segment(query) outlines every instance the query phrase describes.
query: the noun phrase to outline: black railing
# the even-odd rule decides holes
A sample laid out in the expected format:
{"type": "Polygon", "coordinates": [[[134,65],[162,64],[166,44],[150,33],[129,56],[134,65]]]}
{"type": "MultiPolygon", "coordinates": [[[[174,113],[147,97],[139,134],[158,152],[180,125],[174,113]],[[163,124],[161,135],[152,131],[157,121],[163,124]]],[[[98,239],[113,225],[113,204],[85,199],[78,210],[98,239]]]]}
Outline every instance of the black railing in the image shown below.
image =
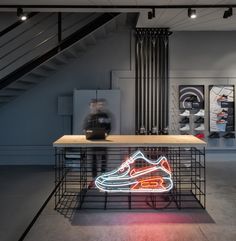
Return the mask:
{"type": "Polygon", "coordinates": [[[27,34],[29,35],[30,28],[26,28],[21,33],[17,33],[15,36],[11,36],[4,43],[0,43],[0,48],[5,50],[0,56],[1,63],[0,72],[3,75],[0,82],[0,90],[19,78],[23,76],[47,60],[89,34],[119,14],[117,13],[108,13],[97,15],[99,14],[82,14],[78,17],[74,16],[76,18],[66,22],[66,19],[74,14],[53,14],[49,14],[44,14],[44,18],[33,23],[30,25],[38,28],[49,21],[50,25],[45,28],[41,29],[32,35],[28,39],[24,39],[22,35],[27,34]],[[22,42],[18,43],[20,38],[25,40],[22,42]],[[7,47],[10,42],[10,48],[7,47]],[[73,31],[76,27],[77,31],[73,31]]]}
{"type": "MultiPolygon", "coordinates": [[[[25,23],[24,21],[20,20],[17,21],[4,29],[0,32],[0,37],[1,37],[9,32],[13,30],[20,25],[25,23]]],[[[28,20],[29,19],[38,14],[37,12],[31,12],[33,13],[29,13],[27,16],[28,20]]]]}

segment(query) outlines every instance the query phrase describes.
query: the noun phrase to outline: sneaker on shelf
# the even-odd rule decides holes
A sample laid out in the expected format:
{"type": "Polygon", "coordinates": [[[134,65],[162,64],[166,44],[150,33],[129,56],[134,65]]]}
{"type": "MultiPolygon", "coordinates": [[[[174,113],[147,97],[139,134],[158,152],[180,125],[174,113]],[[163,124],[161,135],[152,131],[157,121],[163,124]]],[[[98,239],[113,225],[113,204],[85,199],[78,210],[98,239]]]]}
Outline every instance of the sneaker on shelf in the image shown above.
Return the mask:
{"type": "Polygon", "coordinates": [[[218,124],[226,124],[227,123],[227,119],[223,117],[223,118],[220,119],[215,122],[218,124]]]}
{"type": "Polygon", "coordinates": [[[197,118],[194,122],[194,123],[198,123],[199,124],[204,123],[204,118],[202,117],[197,118]]]}
{"type": "Polygon", "coordinates": [[[185,124],[189,123],[189,118],[188,117],[184,117],[179,123],[181,124],[185,124]]]}
{"type": "Polygon", "coordinates": [[[204,131],[205,129],[205,128],[204,124],[201,124],[194,129],[196,131],[204,131]]]}
{"type": "Polygon", "coordinates": [[[227,139],[231,138],[235,138],[235,133],[229,132],[224,135],[222,136],[227,139]]]}
{"type": "Polygon", "coordinates": [[[228,115],[228,111],[227,111],[223,109],[223,110],[216,115],[219,117],[227,117],[228,115]]]}
{"type": "Polygon", "coordinates": [[[186,161],[182,164],[187,168],[190,168],[191,166],[191,161],[186,161]]]}
{"type": "Polygon", "coordinates": [[[207,137],[212,138],[220,138],[219,133],[217,132],[214,132],[210,133],[211,134],[207,137]]]}
{"type": "Polygon", "coordinates": [[[196,116],[200,116],[202,117],[206,114],[205,113],[204,109],[200,109],[197,113],[193,114],[196,116]]]}
{"type": "Polygon", "coordinates": [[[200,139],[204,139],[205,137],[206,136],[202,133],[198,133],[200,134],[197,134],[194,136],[200,139]]]}
{"type": "Polygon", "coordinates": [[[191,97],[190,95],[188,99],[185,100],[188,102],[198,102],[197,96],[195,95],[191,95],[191,97]]]}
{"type": "Polygon", "coordinates": [[[227,101],[228,100],[228,96],[223,94],[224,95],[220,95],[217,99],[217,101],[222,102],[223,101],[227,101]]]}
{"type": "Polygon", "coordinates": [[[186,125],[180,128],[179,130],[182,131],[189,131],[190,129],[190,128],[189,124],[186,124],[186,125]]]}
{"type": "Polygon", "coordinates": [[[179,115],[181,116],[190,116],[190,111],[189,110],[185,110],[184,112],[179,115]]]}
{"type": "Polygon", "coordinates": [[[172,171],[168,161],[165,156],[161,156],[157,159],[151,160],[145,157],[143,153],[139,149],[131,155],[118,167],[109,172],[104,173],[96,178],[95,183],[96,187],[102,191],[111,192],[137,192],[135,193],[150,192],[161,193],[170,191],[173,187],[172,175],[172,171]],[[141,160],[145,166],[137,168],[137,165],[141,160]]]}

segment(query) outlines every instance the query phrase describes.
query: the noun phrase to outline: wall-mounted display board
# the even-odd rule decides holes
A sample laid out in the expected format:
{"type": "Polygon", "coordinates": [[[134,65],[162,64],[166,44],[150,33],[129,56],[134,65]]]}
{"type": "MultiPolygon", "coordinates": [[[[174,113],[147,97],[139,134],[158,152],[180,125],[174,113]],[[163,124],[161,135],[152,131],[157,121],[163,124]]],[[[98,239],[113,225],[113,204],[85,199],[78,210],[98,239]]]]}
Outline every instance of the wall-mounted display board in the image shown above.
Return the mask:
{"type": "Polygon", "coordinates": [[[189,109],[194,110],[204,109],[204,85],[180,85],[179,88],[179,108],[183,110],[189,109]]]}
{"type": "Polygon", "coordinates": [[[235,130],[234,117],[234,86],[232,85],[210,85],[209,88],[209,131],[212,132],[230,132],[235,130]]]}

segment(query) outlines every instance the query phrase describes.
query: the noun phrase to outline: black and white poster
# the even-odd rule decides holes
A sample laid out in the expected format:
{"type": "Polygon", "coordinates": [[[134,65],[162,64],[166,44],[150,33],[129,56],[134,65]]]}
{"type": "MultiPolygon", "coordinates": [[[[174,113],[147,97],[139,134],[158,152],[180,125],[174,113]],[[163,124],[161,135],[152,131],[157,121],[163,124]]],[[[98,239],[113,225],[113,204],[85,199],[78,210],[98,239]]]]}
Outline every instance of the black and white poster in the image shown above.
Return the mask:
{"type": "Polygon", "coordinates": [[[204,85],[180,85],[179,88],[179,108],[182,109],[186,109],[195,110],[204,109],[204,85]]]}
{"type": "Polygon", "coordinates": [[[209,119],[210,121],[209,126],[210,132],[227,132],[234,131],[234,86],[232,85],[211,85],[213,86],[209,86],[209,102],[210,100],[209,107],[209,115],[210,113],[209,119]]]}

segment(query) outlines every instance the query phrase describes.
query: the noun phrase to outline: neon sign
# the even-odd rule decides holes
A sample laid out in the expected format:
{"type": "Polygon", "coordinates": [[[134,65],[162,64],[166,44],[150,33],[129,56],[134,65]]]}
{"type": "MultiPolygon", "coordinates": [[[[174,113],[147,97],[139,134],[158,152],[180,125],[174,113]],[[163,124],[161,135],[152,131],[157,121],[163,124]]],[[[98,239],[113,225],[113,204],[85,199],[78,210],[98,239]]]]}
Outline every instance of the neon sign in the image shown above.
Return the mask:
{"type": "Polygon", "coordinates": [[[168,160],[163,155],[154,161],[147,159],[139,149],[138,151],[134,152],[130,157],[117,168],[109,172],[104,173],[99,176],[95,179],[95,183],[96,187],[102,191],[111,192],[154,192],[158,193],[167,192],[173,188],[172,173],[168,160]],[[145,167],[140,168],[136,167],[136,161],[141,161],[145,163],[145,167]]]}

